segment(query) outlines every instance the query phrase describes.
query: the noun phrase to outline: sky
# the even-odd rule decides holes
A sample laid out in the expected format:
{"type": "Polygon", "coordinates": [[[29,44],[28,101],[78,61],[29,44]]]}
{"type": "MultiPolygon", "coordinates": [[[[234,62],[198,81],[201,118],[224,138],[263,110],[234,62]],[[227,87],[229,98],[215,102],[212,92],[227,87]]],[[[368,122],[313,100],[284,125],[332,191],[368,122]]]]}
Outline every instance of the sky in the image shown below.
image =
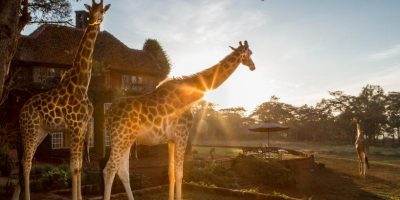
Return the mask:
{"type": "MultiPolygon", "coordinates": [[[[239,41],[247,40],[253,53],[252,58],[256,66],[256,71],[250,71],[242,64],[221,87],[207,93],[205,100],[218,104],[220,108],[243,106],[250,112],[258,105],[268,100],[273,95],[278,96],[282,102],[299,106],[305,104],[314,105],[323,98],[329,98],[328,91],[340,90],[352,95],[358,95],[362,87],[368,84],[380,85],[387,91],[400,91],[400,1],[396,0],[230,0],[120,0],[116,1],[104,0],[105,3],[111,3],[111,7],[105,16],[101,29],[109,32],[131,48],[141,49],[146,38],[157,39],[167,53],[172,64],[171,77],[193,74],[216,64],[232,51],[228,46],[237,46],[239,41]]],[[[91,4],[91,0],[84,0],[73,4],[74,9],[79,10],[84,9],[83,3],[91,4]]],[[[28,27],[26,33],[33,27],[28,27]]]]}

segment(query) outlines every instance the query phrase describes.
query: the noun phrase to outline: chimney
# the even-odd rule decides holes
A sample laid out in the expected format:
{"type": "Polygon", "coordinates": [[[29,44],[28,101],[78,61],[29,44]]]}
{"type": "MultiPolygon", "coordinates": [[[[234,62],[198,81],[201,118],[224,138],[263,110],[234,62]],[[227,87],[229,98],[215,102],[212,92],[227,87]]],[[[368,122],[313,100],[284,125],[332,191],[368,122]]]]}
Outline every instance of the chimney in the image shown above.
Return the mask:
{"type": "Polygon", "coordinates": [[[76,28],[83,29],[87,27],[89,18],[89,14],[88,12],[83,10],[78,10],[80,11],[75,11],[76,15],[76,28]]]}

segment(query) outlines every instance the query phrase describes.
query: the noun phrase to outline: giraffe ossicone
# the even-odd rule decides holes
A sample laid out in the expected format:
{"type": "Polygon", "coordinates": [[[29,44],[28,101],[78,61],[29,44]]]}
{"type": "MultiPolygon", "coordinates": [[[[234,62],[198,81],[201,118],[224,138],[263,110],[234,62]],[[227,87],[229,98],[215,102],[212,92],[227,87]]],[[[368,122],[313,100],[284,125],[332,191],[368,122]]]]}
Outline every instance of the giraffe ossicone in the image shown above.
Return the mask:
{"type": "MultiPolygon", "coordinates": [[[[59,131],[66,132],[71,137],[70,150],[70,167],[72,179],[72,200],[82,199],[81,190],[81,179],[83,144],[87,133],[87,126],[93,112],[93,107],[88,97],[87,92],[90,81],[92,68],[92,58],[95,42],[100,29],[100,24],[103,20],[103,16],[110,6],[109,4],[104,7],[103,2],[97,3],[92,0],[92,6],[84,5],[88,8],[89,14],[89,23],[85,30],[80,43],[71,68],[64,73],[60,82],[55,88],[43,93],[35,95],[26,102],[22,108],[20,114],[20,125],[23,148],[23,156],[22,160],[23,172],[23,180],[25,187],[25,200],[29,200],[30,196],[29,177],[32,165],[32,160],[36,150],[39,145],[50,132],[59,131]]],[[[20,189],[17,188],[12,199],[18,199],[20,189]]]]}
{"type": "Polygon", "coordinates": [[[189,131],[192,125],[193,117],[190,109],[192,105],[201,100],[207,90],[215,89],[221,85],[237,68],[241,64],[248,66],[250,70],[254,70],[255,66],[251,58],[252,53],[249,47],[246,40],[243,45],[240,41],[238,48],[234,48],[232,52],[217,64],[205,70],[190,76],[168,80],[161,84],[151,93],[138,97],[128,97],[119,99],[113,103],[107,112],[106,117],[106,128],[111,138],[111,149],[109,159],[103,171],[105,184],[104,199],[110,200],[112,183],[117,173],[123,185],[130,200],[134,200],[129,181],[129,155],[131,146],[135,141],[139,144],[152,145],[163,144],[168,143],[169,155],[169,199],[173,200],[176,193],[176,199],[180,200],[182,196],[182,185],[184,154],[187,143],[189,131]]]}

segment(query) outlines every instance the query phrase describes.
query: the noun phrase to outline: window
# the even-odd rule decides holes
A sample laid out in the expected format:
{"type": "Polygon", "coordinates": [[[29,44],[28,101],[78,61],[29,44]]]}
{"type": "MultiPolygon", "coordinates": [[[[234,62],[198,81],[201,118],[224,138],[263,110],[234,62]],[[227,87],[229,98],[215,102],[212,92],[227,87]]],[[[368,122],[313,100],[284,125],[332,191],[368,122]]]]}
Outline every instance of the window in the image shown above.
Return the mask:
{"type": "Polygon", "coordinates": [[[104,84],[105,88],[110,89],[111,87],[111,77],[110,73],[104,73],[104,84]]]}
{"type": "Polygon", "coordinates": [[[52,149],[59,149],[63,148],[64,144],[63,132],[55,132],[51,134],[51,139],[52,149]]]}
{"type": "Polygon", "coordinates": [[[60,78],[62,73],[66,70],[56,68],[38,67],[34,67],[33,70],[33,81],[34,83],[51,84],[51,83],[56,81],[58,84],[58,78],[60,78]]]}
{"type": "Polygon", "coordinates": [[[144,90],[143,77],[131,75],[122,75],[122,85],[121,83],[122,90],[126,91],[129,90],[140,91],[144,90]]]}
{"type": "MultiPolygon", "coordinates": [[[[108,147],[106,146],[111,146],[110,137],[110,136],[107,130],[105,128],[105,146],[108,147]]],[[[104,103],[104,113],[105,115],[107,111],[110,107],[112,103],[104,103]]]]}
{"type": "Polygon", "coordinates": [[[87,131],[88,131],[87,133],[89,138],[88,139],[88,143],[89,147],[94,147],[94,118],[92,117],[89,122],[88,124],[87,131]]]}
{"type": "Polygon", "coordinates": [[[107,147],[111,146],[110,136],[107,130],[105,132],[105,146],[107,147]]]}
{"type": "Polygon", "coordinates": [[[113,103],[104,103],[104,114],[106,114],[106,113],[112,104],[113,103]]]}

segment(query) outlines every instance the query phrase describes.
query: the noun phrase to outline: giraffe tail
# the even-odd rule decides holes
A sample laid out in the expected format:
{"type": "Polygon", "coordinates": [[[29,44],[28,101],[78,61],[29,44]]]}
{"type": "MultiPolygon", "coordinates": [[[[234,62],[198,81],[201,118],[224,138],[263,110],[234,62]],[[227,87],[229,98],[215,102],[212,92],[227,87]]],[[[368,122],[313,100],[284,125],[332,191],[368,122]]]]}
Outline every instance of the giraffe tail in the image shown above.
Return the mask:
{"type": "Polygon", "coordinates": [[[134,150],[134,152],[135,160],[139,160],[138,157],[137,153],[138,147],[137,141],[135,141],[133,146],[134,150]]]}
{"type": "Polygon", "coordinates": [[[84,158],[85,156],[85,160],[89,165],[90,163],[90,149],[89,142],[87,139],[84,143],[85,149],[84,154],[85,154],[84,158]]]}
{"type": "Polygon", "coordinates": [[[365,162],[368,170],[370,168],[368,160],[368,158],[369,157],[365,156],[365,162]]]}

